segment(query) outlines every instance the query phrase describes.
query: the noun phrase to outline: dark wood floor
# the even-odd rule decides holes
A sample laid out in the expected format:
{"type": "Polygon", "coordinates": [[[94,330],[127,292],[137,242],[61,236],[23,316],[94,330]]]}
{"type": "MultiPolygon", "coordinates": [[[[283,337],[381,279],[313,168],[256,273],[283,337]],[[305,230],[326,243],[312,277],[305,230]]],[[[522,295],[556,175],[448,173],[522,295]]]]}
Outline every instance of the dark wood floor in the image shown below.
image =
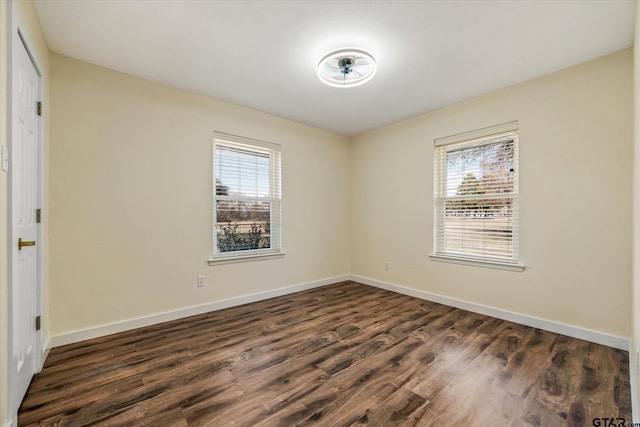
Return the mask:
{"type": "Polygon", "coordinates": [[[32,382],[19,414],[19,425],[100,426],[290,426],[311,424],[321,426],[530,426],[593,425],[593,417],[621,417],[631,422],[628,352],[599,345],[355,283],[347,282],[52,349],[42,372],[32,382]]]}

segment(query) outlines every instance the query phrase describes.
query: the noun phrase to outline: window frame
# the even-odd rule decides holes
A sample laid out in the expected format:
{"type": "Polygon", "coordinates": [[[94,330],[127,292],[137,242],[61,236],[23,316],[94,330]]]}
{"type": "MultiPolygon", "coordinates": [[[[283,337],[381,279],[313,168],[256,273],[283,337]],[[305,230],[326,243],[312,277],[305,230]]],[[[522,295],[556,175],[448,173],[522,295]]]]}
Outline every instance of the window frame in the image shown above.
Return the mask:
{"type": "MultiPolygon", "coordinates": [[[[466,132],[434,140],[434,188],[433,199],[434,203],[433,238],[433,253],[429,256],[431,260],[459,264],[501,269],[515,271],[524,271],[524,266],[520,260],[519,248],[520,244],[519,217],[519,125],[518,120],[506,123],[466,132]],[[447,196],[448,171],[447,158],[448,152],[474,148],[497,143],[500,139],[513,138],[513,151],[514,187],[508,196],[501,196],[501,198],[512,198],[511,235],[511,259],[492,256],[484,256],[467,252],[448,252],[438,246],[440,242],[444,243],[444,235],[440,238],[444,231],[444,224],[440,224],[440,219],[444,218],[445,202],[459,196],[447,196]]],[[[475,200],[494,200],[497,193],[492,193],[484,197],[471,197],[475,200]]]]}
{"type": "Polygon", "coordinates": [[[213,255],[208,260],[209,265],[215,265],[283,257],[284,253],[282,249],[282,226],[281,222],[282,214],[281,169],[281,145],[215,131],[213,140],[212,167],[212,179],[213,185],[212,196],[213,204],[212,232],[213,242],[212,249],[213,255]],[[218,200],[235,200],[265,202],[270,202],[270,230],[269,234],[270,248],[258,249],[247,249],[235,251],[218,252],[217,205],[218,200]],[[238,195],[218,195],[216,177],[216,156],[218,147],[223,147],[269,157],[269,197],[238,195]]]}

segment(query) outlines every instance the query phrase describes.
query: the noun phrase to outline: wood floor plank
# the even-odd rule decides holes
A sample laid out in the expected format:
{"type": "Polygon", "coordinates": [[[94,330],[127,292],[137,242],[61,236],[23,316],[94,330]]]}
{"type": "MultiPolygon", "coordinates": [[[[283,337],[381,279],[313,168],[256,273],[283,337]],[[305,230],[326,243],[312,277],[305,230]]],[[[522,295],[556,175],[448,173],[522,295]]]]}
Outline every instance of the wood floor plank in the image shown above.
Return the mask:
{"type": "Polygon", "coordinates": [[[260,427],[308,425],[325,426],[410,426],[461,425],[558,426],[591,425],[594,417],[621,417],[631,422],[631,406],[627,352],[351,282],[340,283],[52,349],[43,371],[35,376],[19,412],[19,426],[199,426],[260,427]]]}

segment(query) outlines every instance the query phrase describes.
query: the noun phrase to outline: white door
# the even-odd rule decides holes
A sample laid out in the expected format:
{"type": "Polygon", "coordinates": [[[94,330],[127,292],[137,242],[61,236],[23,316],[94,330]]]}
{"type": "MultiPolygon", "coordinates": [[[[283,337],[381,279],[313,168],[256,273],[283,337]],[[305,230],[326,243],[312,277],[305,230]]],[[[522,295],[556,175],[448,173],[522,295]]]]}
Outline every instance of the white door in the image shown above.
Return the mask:
{"type": "Polygon", "coordinates": [[[20,37],[14,33],[12,63],[12,128],[10,177],[11,181],[12,253],[11,288],[11,373],[10,391],[13,410],[17,409],[36,370],[37,336],[35,326],[38,292],[38,253],[37,249],[38,225],[36,221],[36,212],[38,201],[39,118],[37,112],[39,85],[38,73],[20,37]]]}

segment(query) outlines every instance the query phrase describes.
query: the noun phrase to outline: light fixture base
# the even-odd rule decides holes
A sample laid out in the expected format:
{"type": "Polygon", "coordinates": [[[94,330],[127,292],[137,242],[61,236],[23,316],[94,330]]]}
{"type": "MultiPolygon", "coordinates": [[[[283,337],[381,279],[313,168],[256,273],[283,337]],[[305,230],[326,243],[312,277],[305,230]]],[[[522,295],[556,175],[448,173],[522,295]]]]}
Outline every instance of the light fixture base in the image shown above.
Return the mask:
{"type": "Polygon", "coordinates": [[[357,49],[340,49],[329,53],[322,58],[319,63],[317,69],[317,75],[322,82],[330,86],[337,87],[352,87],[361,85],[369,81],[376,74],[376,62],[372,55],[363,50],[357,49]]]}

